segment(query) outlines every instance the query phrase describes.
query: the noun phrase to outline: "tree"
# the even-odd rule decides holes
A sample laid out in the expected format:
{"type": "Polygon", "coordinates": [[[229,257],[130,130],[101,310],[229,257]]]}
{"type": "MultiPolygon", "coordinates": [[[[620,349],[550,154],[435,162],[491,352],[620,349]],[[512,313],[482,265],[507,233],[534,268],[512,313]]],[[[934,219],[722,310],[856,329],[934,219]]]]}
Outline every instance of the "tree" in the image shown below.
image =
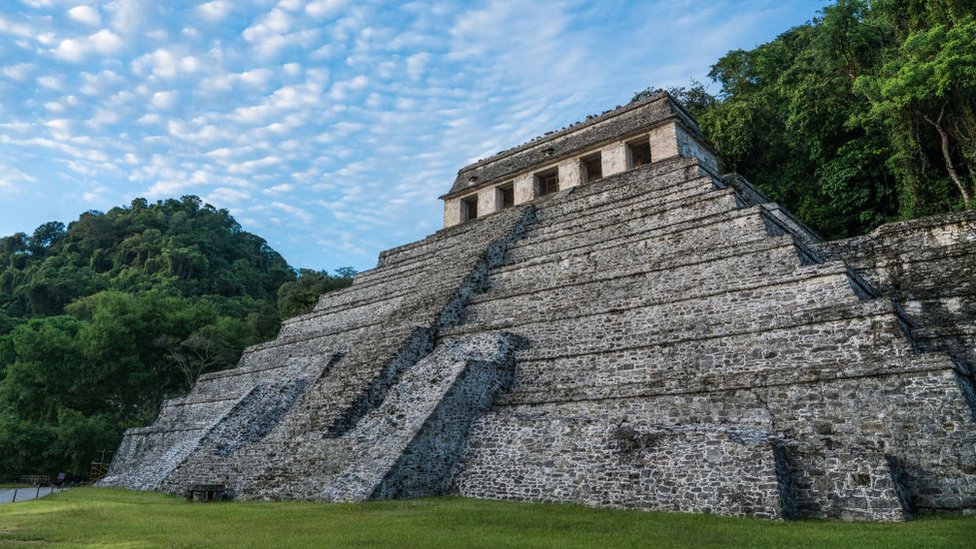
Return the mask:
{"type": "Polygon", "coordinates": [[[317,271],[309,269],[299,269],[297,280],[283,284],[278,291],[278,313],[280,318],[288,318],[310,312],[313,308],[322,294],[351,285],[355,272],[352,268],[344,267],[336,270],[336,275],[331,275],[325,270],[317,271]]]}
{"type": "MultiPolygon", "coordinates": [[[[976,157],[976,50],[976,19],[969,15],[953,25],[939,24],[909,34],[896,55],[887,59],[876,73],[860,76],[856,82],[856,89],[870,100],[871,108],[866,118],[897,131],[904,126],[915,127],[920,121],[936,132],[944,170],[955,186],[964,204],[972,203],[976,157]]],[[[911,147],[925,147],[922,132],[908,132],[912,139],[911,147]]]]}
{"type": "MultiPolygon", "coordinates": [[[[244,231],[229,213],[191,196],[152,202],[135,198],[128,206],[84,213],[66,227],[60,222],[43,223],[29,237],[24,232],[0,239],[0,478],[14,478],[20,473],[65,470],[83,475],[95,451],[116,446],[125,428],[151,422],[163,399],[185,393],[201,373],[233,367],[245,347],[274,336],[278,329],[277,298],[279,287],[296,279],[295,271],[262,238],[244,231]]],[[[319,291],[342,285],[347,272],[323,283],[319,291]]]]}
{"type": "Polygon", "coordinates": [[[885,222],[972,206],[976,188],[976,30],[973,0],[940,0],[932,3],[913,0],[837,0],[810,23],[789,29],[774,40],[753,49],[730,51],[714,64],[709,76],[722,87],[713,102],[695,83],[685,91],[695,91],[695,96],[682,98],[682,88],[671,91],[694,114],[707,138],[714,144],[726,169],[742,173],[763,191],[795,213],[829,239],[862,234],[885,222]]]}
{"type": "Polygon", "coordinates": [[[190,388],[200,374],[218,369],[223,369],[235,362],[240,355],[224,338],[224,334],[215,325],[207,325],[195,331],[181,342],[178,337],[166,334],[159,336],[153,343],[166,350],[165,359],[177,367],[184,377],[186,389],[190,388]]]}

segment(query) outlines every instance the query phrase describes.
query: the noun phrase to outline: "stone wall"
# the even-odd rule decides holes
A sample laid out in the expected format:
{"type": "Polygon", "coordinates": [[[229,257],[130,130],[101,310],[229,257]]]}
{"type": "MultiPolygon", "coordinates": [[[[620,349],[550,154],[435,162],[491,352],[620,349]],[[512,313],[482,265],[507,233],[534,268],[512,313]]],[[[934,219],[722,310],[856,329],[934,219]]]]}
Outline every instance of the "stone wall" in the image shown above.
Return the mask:
{"type": "Polygon", "coordinates": [[[561,414],[492,412],[478,419],[464,461],[459,468],[452,492],[463,496],[530,501],[569,502],[601,506],[689,512],[709,512],[770,518],[781,517],[783,504],[777,479],[774,449],[776,439],[763,432],[704,425],[654,425],[638,420],[588,415],[574,417],[561,414]]]}

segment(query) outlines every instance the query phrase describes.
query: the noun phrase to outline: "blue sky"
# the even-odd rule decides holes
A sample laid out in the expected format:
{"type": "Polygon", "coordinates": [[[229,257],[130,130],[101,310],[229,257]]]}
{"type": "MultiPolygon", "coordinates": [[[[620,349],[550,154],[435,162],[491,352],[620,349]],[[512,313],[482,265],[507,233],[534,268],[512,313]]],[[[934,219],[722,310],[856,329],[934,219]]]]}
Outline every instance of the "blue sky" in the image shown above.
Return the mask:
{"type": "Polygon", "coordinates": [[[343,266],[371,269],[380,250],[421,238],[441,227],[440,200],[463,165],[627,101],[636,90],[705,81],[709,66],[729,49],[753,47],[813,18],[826,1],[579,1],[379,2],[367,0],[0,0],[0,235],[31,231],[48,220],[72,221],[83,211],[127,204],[136,196],[156,200],[191,193],[230,211],[246,230],[261,235],[294,266],[331,269],[343,266]]]}

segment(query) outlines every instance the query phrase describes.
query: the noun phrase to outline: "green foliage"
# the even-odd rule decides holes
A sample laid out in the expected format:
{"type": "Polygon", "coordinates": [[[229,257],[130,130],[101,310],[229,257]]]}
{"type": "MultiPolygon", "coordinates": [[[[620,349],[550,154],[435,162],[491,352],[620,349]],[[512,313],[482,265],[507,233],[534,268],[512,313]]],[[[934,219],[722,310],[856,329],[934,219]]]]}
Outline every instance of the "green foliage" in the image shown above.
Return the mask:
{"type": "Polygon", "coordinates": [[[297,280],[284,283],[280,288],[278,294],[278,313],[280,318],[288,318],[310,312],[314,308],[319,296],[325,293],[351,285],[355,270],[345,267],[337,270],[335,275],[330,275],[326,270],[318,271],[307,269],[299,269],[297,280]]]}
{"type": "Polygon", "coordinates": [[[709,76],[722,87],[712,102],[699,84],[668,91],[688,104],[706,135],[720,153],[726,169],[739,172],[830,239],[861,234],[885,222],[969,207],[976,189],[976,26],[973,16],[976,5],[972,0],[917,1],[913,0],[838,0],[812,22],[789,30],[770,42],[749,51],[738,50],[727,53],[713,66],[709,76]]]}
{"type": "Polygon", "coordinates": [[[352,272],[345,269],[335,276],[303,270],[298,275],[260,238],[244,231],[227,212],[202,203],[197,197],[188,196],[150,204],[142,198],[104,213],[88,211],[66,227],[57,221],[43,224],[30,235],[19,233],[0,239],[0,479],[27,473],[53,473],[61,470],[85,477],[90,463],[103,449],[114,450],[125,428],[150,423],[163,399],[186,392],[201,373],[233,367],[245,347],[274,336],[279,326],[278,309],[287,310],[318,298],[309,294],[348,285],[352,272]]]}

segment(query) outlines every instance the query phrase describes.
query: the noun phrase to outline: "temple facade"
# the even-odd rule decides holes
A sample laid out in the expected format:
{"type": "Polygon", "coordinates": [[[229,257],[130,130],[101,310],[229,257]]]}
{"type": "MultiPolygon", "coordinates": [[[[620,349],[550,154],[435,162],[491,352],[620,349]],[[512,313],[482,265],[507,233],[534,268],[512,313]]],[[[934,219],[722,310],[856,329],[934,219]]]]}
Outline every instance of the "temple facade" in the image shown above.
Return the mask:
{"type": "Polygon", "coordinates": [[[351,287],[322,296],[313,312],[285,321],[276,339],[247,349],[237,368],[201,376],[189,395],[165,402],[154,425],[128,430],[103,484],[180,493],[189,483],[221,483],[238,499],[353,501],[444,495],[777,518],[838,518],[848,520],[901,520],[924,513],[976,512],[976,299],[976,214],[971,212],[891,224],[859,238],[827,243],[738,175],[723,175],[693,120],[665,92],[591,118],[462,168],[444,200],[444,229],[422,240],[382,252],[376,268],[357,275],[351,287]]]}

